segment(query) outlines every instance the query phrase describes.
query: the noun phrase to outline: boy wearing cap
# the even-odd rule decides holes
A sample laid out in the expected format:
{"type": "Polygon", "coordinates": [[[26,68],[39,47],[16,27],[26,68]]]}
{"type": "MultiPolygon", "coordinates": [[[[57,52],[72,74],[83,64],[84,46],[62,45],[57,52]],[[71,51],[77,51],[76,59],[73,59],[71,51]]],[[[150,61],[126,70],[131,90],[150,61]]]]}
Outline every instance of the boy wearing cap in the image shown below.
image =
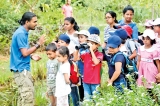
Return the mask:
{"type": "MultiPolygon", "coordinates": [[[[84,95],[83,82],[82,84],[84,69],[84,64],[82,60],[80,59],[80,55],[85,54],[83,53],[89,52],[89,49],[83,48],[81,47],[78,52],[78,49],[75,53],[75,57],[78,61],[78,67],[81,80],[81,85],[77,87],[79,87],[80,101],[83,101],[84,95]]],[[[77,37],[78,35],[78,38],[80,45],[87,45],[87,40],[89,35],[90,35],[88,31],[86,30],[81,30],[81,31],[75,34],[76,35],[73,35],[77,37]]]]}
{"type": "Polygon", "coordinates": [[[115,54],[119,52],[120,52],[119,49],[119,48],[121,44],[121,38],[118,36],[114,36],[116,35],[109,37],[107,45],[109,53],[110,54],[112,55],[109,58],[108,56],[104,54],[106,58],[105,58],[108,63],[109,70],[108,72],[109,76],[108,85],[111,85],[115,87],[116,89],[116,91],[123,92],[123,87],[126,87],[127,85],[125,78],[121,71],[122,67],[124,67],[126,63],[125,62],[125,56],[124,58],[123,54],[118,54],[115,59],[115,65],[111,64],[111,61],[115,54]]]}
{"type": "Polygon", "coordinates": [[[128,38],[131,38],[131,33],[128,33],[130,29],[133,30],[127,25],[123,26],[121,29],[117,29],[114,33],[110,33],[111,36],[115,35],[120,37],[122,41],[121,43],[120,50],[122,52],[128,56],[129,56],[130,59],[134,59],[137,55],[135,42],[132,40],[128,38]]]}
{"type": "Polygon", "coordinates": [[[95,35],[90,35],[88,38],[88,43],[86,44],[90,46],[89,50],[91,51],[89,52],[87,52],[83,54],[80,56],[82,60],[84,63],[84,76],[83,80],[84,94],[85,100],[89,100],[92,98],[89,98],[93,95],[93,91],[95,91],[97,86],[99,86],[101,78],[100,77],[100,72],[102,64],[103,55],[102,53],[98,51],[98,47],[100,46],[100,40],[99,36],[94,34],[95,35]]]}

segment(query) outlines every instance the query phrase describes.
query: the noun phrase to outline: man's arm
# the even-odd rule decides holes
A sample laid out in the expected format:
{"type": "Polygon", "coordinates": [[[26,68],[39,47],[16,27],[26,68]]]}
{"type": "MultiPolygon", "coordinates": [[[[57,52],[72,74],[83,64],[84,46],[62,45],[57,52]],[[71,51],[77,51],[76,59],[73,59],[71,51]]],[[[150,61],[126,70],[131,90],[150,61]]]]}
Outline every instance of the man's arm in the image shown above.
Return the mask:
{"type": "Polygon", "coordinates": [[[41,45],[45,42],[45,37],[46,36],[42,35],[39,40],[37,44],[34,46],[28,49],[26,48],[22,48],[20,49],[23,56],[25,57],[31,54],[35,51],[36,51],[36,48],[37,50],[40,46],[41,45]]]}

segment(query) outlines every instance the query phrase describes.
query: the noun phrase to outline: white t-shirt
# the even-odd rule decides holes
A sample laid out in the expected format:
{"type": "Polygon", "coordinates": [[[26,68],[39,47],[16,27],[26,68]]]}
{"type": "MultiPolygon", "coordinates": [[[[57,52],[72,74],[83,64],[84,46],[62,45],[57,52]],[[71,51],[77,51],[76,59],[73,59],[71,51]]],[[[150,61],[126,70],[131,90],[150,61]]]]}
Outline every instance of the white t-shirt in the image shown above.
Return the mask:
{"type": "Polygon", "coordinates": [[[55,96],[58,97],[64,96],[70,94],[71,90],[70,85],[68,84],[66,84],[64,77],[63,73],[64,74],[65,73],[69,74],[67,75],[70,76],[70,63],[69,62],[66,62],[62,64],[61,62],[60,67],[57,73],[56,78],[56,89],[55,96]]]}

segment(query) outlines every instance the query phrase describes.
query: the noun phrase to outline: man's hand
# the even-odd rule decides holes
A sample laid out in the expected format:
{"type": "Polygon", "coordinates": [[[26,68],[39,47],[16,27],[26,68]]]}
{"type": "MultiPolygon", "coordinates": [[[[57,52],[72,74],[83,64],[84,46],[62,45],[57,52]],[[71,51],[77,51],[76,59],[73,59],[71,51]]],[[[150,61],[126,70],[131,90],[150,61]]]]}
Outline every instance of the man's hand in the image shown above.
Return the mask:
{"type": "Polygon", "coordinates": [[[38,55],[36,54],[32,54],[34,55],[31,55],[31,58],[36,61],[38,61],[42,58],[38,55]]]}
{"type": "Polygon", "coordinates": [[[44,44],[45,41],[45,37],[47,36],[43,35],[39,38],[38,42],[40,46],[41,45],[44,44]]]}

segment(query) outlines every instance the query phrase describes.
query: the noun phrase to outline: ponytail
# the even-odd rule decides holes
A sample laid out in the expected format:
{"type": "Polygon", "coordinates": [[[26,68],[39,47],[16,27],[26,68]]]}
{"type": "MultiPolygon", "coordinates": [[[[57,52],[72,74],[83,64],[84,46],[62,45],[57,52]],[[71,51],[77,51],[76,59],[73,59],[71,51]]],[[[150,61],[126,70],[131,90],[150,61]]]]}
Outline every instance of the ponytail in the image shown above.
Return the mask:
{"type": "Polygon", "coordinates": [[[75,31],[79,31],[79,27],[77,23],[73,17],[67,17],[64,19],[68,21],[72,24],[74,24],[73,28],[75,31]]]}

